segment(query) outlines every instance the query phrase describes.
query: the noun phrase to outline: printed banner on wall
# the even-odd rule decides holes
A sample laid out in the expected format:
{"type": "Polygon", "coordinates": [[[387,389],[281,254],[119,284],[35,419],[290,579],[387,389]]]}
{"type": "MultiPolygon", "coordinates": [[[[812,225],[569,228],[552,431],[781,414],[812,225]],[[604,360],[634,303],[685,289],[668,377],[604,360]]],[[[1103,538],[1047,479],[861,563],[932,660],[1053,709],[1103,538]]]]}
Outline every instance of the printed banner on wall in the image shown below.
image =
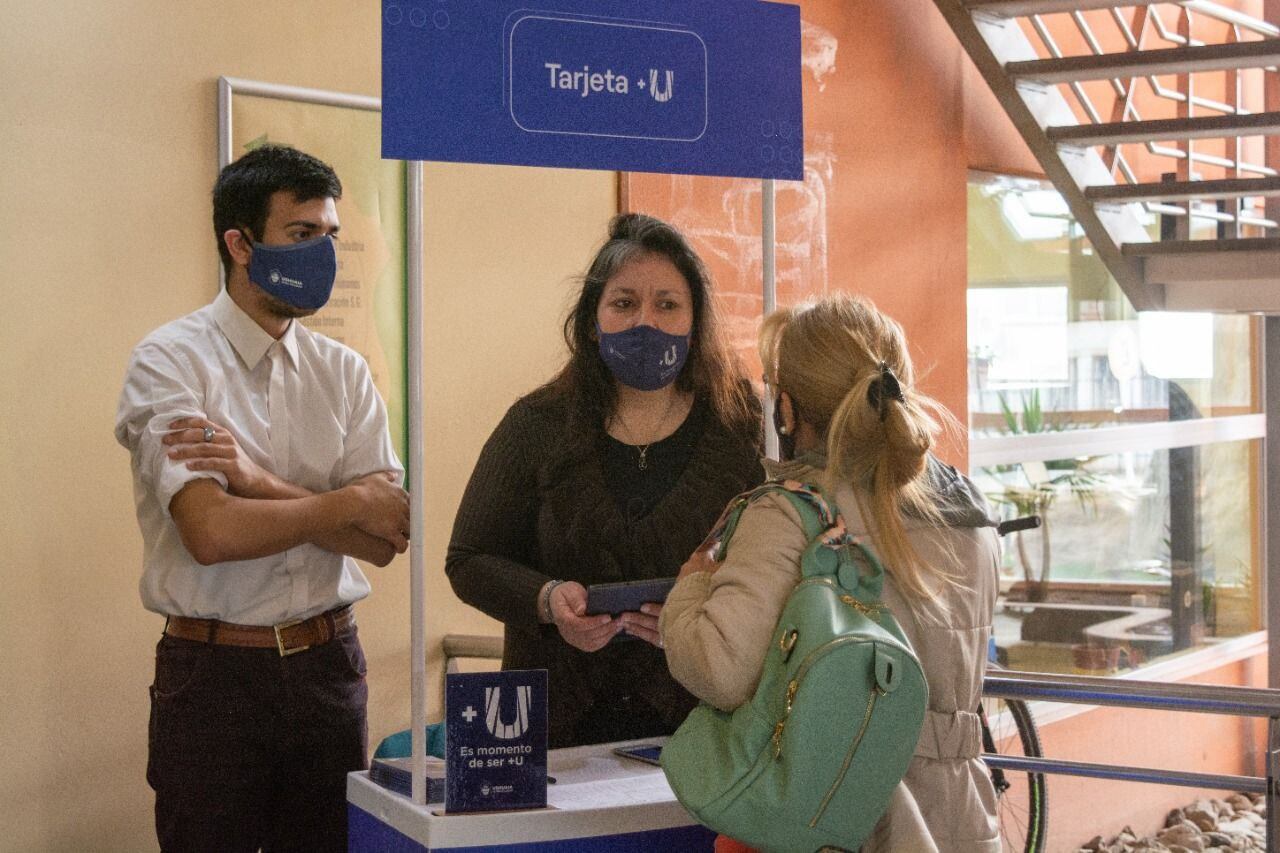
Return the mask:
{"type": "Polygon", "coordinates": [[[798,6],[757,0],[550,0],[535,9],[522,0],[383,0],[383,156],[389,158],[789,179],[803,178],[800,15],[798,6]]]}
{"type": "Polygon", "coordinates": [[[378,113],[349,108],[238,94],[232,99],[232,160],[265,143],[289,145],[314,155],[333,166],[343,185],[343,198],[336,203],[342,229],[337,244],[338,272],[332,297],[322,310],[300,322],[354,349],[367,359],[375,385],[388,406],[389,425],[396,451],[402,460],[407,458],[407,426],[405,410],[406,357],[404,232],[405,226],[404,166],[377,158],[378,113]]]}

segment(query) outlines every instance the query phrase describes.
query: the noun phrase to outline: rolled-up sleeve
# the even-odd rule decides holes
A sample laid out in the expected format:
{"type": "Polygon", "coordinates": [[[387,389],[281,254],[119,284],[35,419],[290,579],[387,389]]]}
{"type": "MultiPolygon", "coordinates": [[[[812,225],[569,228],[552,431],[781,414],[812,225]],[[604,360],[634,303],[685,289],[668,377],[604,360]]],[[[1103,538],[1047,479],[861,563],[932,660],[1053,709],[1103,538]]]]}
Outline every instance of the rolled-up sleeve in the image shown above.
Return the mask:
{"type": "Polygon", "coordinates": [[[220,471],[190,471],[184,462],[171,460],[161,439],[170,431],[169,422],[182,417],[206,417],[202,393],[194,371],[181,353],[170,351],[156,344],[142,344],[132,354],[117,410],[115,435],[119,443],[130,451],[133,464],[144,486],[154,494],[162,512],[169,517],[169,503],[187,483],[203,478],[214,479],[226,489],[227,479],[220,471]]]}
{"type": "Polygon", "coordinates": [[[356,353],[350,353],[351,361],[348,367],[350,392],[347,427],[339,482],[335,485],[340,487],[367,475],[388,470],[395,474],[400,485],[404,485],[404,467],[394,451],[388,427],[388,416],[386,406],[374,383],[366,361],[356,353]]]}
{"type": "Polygon", "coordinates": [[[695,696],[723,710],[732,710],[750,699],[758,683],[769,644],[781,612],[800,575],[799,562],[807,542],[797,513],[784,496],[771,494],[750,505],[743,513],[728,548],[725,560],[714,573],[696,572],[680,580],[669,594],[660,617],[660,630],[671,674],[695,696]]]}

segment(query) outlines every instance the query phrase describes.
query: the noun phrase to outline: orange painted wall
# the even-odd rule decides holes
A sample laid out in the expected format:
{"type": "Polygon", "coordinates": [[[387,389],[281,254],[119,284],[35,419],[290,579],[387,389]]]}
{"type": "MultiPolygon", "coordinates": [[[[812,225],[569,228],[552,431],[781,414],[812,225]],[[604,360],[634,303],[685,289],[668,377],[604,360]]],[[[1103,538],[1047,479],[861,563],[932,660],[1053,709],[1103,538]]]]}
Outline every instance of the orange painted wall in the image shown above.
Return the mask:
{"type": "MultiPolygon", "coordinates": [[[[1261,752],[1266,742],[1265,721],[1242,718],[1100,707],[1040,728],[1044,754],[1056,758],[1086,762],[1238,775],[1265,775],[1261,752]]],[[[1141,836],[1157,832],[1169,811],[1203,797],[1224,797],[1226,792],[1050,775],[1047,782],[1049,851],[1073,850],[1099,833],[1109,839],[1129,825],[1141,836]]],[[[1187,681],[1195,683],[1266,687],[1266,655],[1258,655],[1208,672],[1187,681]]]]}
{"type": "MultiPolygon", "coordinates": [[[[894,3],[811,0],[802,3],[806,169],[804,182],[777,182],[778,300],[783,304],[837,290],[863,293],[905,326],[924,391],[940,400],[963,421],[966,412],[965,243],[964,57],[943,19],[926,0],[898,0],[894,3]]],[[[710,265],[731,321],[733,340],[759,375],[753,349],[761,308],[759,181],[632,174],[623,176],[624,202],[629,209],[658,214],[686,231],[710,265]]],[[[962,465],[967,445],[963,435],[942,453],[962,465]]]]}
{"type": "MultiPolygon", "coordinates": [[[[806,180],[777,183],[778,299],[783,304],[841,289],[866,295],[905,326],[924,389],[967,422],[966,271],[966,186],[969,169],[1039,176],[1042,171],[930,0],[802,0],[806,180]]],[[[757,376],[754,342],[761,311],[760,182],[633,173],[620,176],[623,208],[655,214],[683,228],[710,266],[729,319],[732,339],[757,376]]],[[[1258,726],[1226,718],[1101,708],[1045,726],[1041,734],[1050,757],[1229,773],[1254,773],[1252,759],[1264,738],[1258,726]]],[[[1050,778],[1050,851],[1070,850],[1097,834],[1114,834],[1127,825],[1144,832],[1156,829],[1169,809],[1193,801],[1202,792],[1162,786],[1107,783],[1058,776],[1050,778]]],[[[1265,686],[1264,655],[1206,673],[1207,683],[1265,686]]],[[[966,468],[967,442],[963,435],[942,450],[951,461],[966,468]]]]}

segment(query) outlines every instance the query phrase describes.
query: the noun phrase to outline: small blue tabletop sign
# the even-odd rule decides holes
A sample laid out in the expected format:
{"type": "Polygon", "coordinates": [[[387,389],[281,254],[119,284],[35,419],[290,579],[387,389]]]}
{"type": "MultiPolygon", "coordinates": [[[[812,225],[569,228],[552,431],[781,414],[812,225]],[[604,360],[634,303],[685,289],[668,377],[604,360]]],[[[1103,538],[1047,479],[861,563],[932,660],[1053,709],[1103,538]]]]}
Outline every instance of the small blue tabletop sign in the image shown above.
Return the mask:
{"type": "Polygon", "coordinates": [[[800,7],[758,0],[546,0],[533,8],[524,0],[383,0],[382,156],[389,158],[789,179],[803,178],[800,7]]]}
{"type": "Polygon", "coordinates": [[[506,672],[449,674],[446,680],[446,737],[445,809],[446,813],[536,808],[545,807],[547,788],[547,672],[543,670],[515,670],[506,672]]]}

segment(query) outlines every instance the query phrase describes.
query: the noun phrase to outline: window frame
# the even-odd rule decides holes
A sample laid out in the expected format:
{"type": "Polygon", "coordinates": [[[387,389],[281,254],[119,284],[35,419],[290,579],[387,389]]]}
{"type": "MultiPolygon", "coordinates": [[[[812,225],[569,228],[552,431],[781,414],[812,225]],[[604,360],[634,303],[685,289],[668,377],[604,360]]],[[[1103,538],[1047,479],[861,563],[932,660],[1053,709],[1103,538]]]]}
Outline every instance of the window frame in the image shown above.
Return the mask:
{"type": "MultiPolygon", "coordinates": [[[[1155,678],[1181,680],[1267,651],[1267,607],[1266,484],[1265,441],[1267,434],[1267,416],[1263,403],[1262,351],[1263,331],[1259,317],[1250,318],[1248,341],[1250,385],[1248,413],[1220,415],[1181,421],[1162,421],[1113,425],[1028,434],[993,434],[975,432],[966,394],[966,431],[968,439],[968,467],[971,477],[982,468],[1083,457],[1195,447],[1240,441],[1256,442],[1252,483],[1245,487],[1251,491],[1254,588],[1259,591],[1259,627],[1256,631],[1207,643],[1136,667],[1113,677],[1136,679],[1155,678]]],[[[970,168],[966,184],[997,178],[1034,181],[1051,186],[1044,177],[970,168]]],[[[1071,705],[1053,719],[1087,712],[1091,707],[1071,705]]],[[[966,317],[966,348],[968,341],[966,317]]]]}

